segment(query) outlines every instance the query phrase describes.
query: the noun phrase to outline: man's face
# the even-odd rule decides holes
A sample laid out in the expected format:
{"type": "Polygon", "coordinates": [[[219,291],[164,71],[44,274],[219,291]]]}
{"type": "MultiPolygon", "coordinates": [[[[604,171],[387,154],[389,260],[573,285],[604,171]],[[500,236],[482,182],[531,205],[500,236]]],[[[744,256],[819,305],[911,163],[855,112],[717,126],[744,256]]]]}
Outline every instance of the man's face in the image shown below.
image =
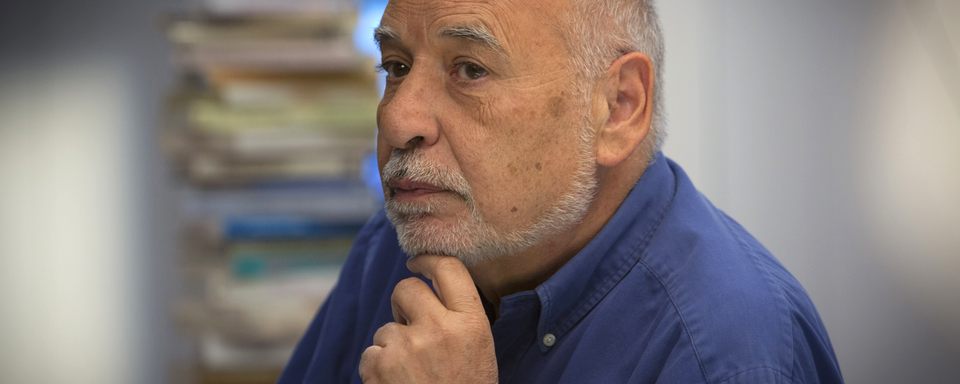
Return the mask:
{"type": "Polygon", "coordinates": [[[469,266],[485,259],[517,252],[575,225],[584,215],[595,187],[593,135],[581,135],[590,125],[586,103],[577,93],[575,73],[570,70],[559,28],[563,28],[564,2],[534,1],[393,0],[388,4],[378,32],[387,84],[378,112],[378,158],[384,185],[388,216],[397,228],[402,248],[409,254],[433,253],[457,256],[469,266]]]}

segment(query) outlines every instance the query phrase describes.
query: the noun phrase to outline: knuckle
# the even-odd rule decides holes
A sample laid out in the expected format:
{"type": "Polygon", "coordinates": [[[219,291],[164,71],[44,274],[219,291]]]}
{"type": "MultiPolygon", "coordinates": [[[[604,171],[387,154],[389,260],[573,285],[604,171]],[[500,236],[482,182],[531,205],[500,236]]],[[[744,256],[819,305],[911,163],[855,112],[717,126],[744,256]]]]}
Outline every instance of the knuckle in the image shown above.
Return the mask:
{"type": "Polygon", "coordinates": [[[422,281],[415,277],[410,277],[400,281],[395,287],[392,296],[394,299],[398,294],[402,294],[405,292],[409,292],[414,290],[422,281]]]}
{"type": "Polygon", "coordinates": [[[419,337],[412,337],[407,340],[407,346],[411,352],[412,355],[417,355],[431,348],[430,347],[429,343],[425,338],[419,337]]]}
{"type": "Polygon", "coordinates": [[[389,348],[384,348],[374,345],[365,349],[361,356],[358,369],[361,380],[365,383],[377,383],[383,381],[383,378],[390,377],[390,369],[397,365],[393,350],[389,348]]]}
{"type": "Polygon", "coordinates": [[[385,346],[387,342],[397,331],[397,323],[391,322],[379,327],[374,334],[373,338],[375,345],[385,346]]]}
{"type": "Polygon", "coordinates": [[[397,330],[398,324],[394,322],[389,322],[384,325],[378,329],[378,333],[382,332],[385,334],[389,334],[394,332],[397,330]]]}
{"type": "Polygon", "coordinates": [[[377,350],[380,350],[374,346],[370,346],[365,349],[361,356],[358,369],[361,376],[367,375],[368,377],[372,372],[373,366],[375,362],[377,355],[377,350]]]}
{"type": "Polygon", "coordinates": [[[367,361],[371,361],[375,358],[377,354],[381,349],[381,348],[375,345],[370,345],[372,346],[367,347],[362,354],[361,358],[361,362],[367,361]]]}

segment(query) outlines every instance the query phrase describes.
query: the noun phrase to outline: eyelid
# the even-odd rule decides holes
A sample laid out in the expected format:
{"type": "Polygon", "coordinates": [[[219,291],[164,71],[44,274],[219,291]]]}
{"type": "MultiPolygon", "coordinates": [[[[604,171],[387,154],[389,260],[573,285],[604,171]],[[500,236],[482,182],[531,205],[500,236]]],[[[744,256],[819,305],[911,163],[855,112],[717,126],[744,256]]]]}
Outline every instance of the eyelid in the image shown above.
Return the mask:
{"type": "Polygon", "coordinates": [[[387,79],[402,79],[407,75],[401,76],[393,76],[390,72],[395,66],[400,65],[407,67],[408,73],[411,68],[410,64],[407,64],[402,60],[392,58],[388,58],[381,63],[376,66],[378,72],[385,74],[387,79]]]}
{"type": "Polygon", "coordinates": [[[487,66],[480,64],[473,60],[464,59],[462,60],[455,60],[452,66],[452,76],[456,78],[457,81],[464,82],[475,82],[480,81],[488,76],[492,75],[492,73],[487,66]],[[459,71],[466,65],[474,65],[483,70],[484,75],[478,78],[474,79],[466,79],[459,76],[459,71]]]}

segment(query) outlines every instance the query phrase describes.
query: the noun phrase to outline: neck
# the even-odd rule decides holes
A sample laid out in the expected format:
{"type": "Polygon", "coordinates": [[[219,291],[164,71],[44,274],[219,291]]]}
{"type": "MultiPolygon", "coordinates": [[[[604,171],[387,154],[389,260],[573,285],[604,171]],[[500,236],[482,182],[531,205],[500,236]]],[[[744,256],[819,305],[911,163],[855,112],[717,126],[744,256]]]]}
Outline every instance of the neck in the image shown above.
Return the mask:
{"type": "Polygon", "coordinates": [[[586,246],[610,220],[643,173],[643,167],[628,167],[622,164],[611,168],[599,167],[598,172],[598,191],[584,218],[576,225],[555,234],[537,244],[518,253],[500,257],[469,267],[470,274],[484,298],[492,304],[495,312],[495,317],[499,317],[499,306],[502,298],[515,293],[534,289],[546,281],[586,246]]]}

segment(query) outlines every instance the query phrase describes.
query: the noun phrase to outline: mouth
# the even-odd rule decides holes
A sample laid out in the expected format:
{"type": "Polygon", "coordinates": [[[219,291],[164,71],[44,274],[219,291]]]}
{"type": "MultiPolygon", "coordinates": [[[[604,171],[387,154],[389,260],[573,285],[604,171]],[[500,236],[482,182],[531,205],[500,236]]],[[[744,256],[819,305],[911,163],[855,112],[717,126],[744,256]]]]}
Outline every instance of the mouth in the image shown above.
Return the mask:
{"type": "Polygon", "coordinates": [[[429,183],[414,181],[406,178],[404,179],[392,179],[387,184],[390,189],[392,197],[397,200],[415,199],[422,196],[425,196],[449,191],[446,189],[429,183]]]}

